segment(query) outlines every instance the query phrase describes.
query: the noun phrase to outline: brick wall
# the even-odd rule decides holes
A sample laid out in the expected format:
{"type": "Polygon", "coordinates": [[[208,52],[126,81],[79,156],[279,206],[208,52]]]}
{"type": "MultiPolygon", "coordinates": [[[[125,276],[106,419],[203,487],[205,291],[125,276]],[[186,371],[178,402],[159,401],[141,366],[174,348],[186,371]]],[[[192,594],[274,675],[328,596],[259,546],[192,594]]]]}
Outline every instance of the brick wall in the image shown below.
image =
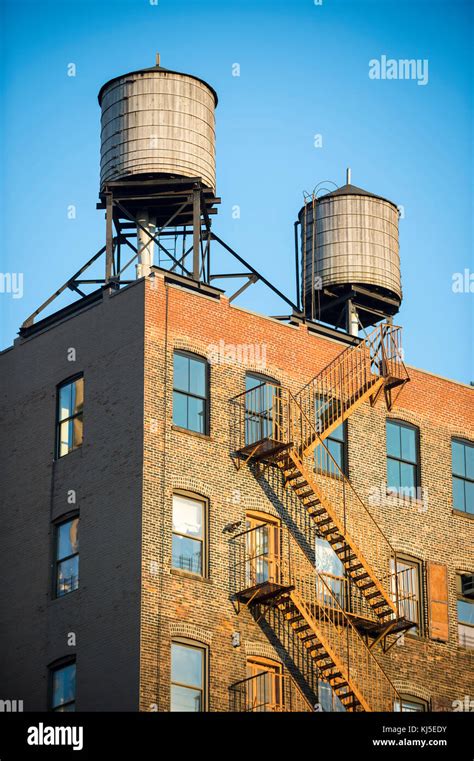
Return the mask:
{"type": "MultiPolygon", "coordinates": [[[[229,399],[244,390],[246,370],[260,371],[296,391],[345,348],[342,343],[231,306],[225,297],[215,298],[163,283],[163,274],[157,274],[39,331],[0,356],[2,508],[0,512],[0,571],[5,590],[0,631],[0,699],[24,699],[26,711],[47,708],[47,663],[74,653],[78,666],[77,706],[79,710],[170,710],[170,640],[180,638],[201,642],[209,652],[209,708],[215,712],[229,709],[229,685],[245,677],[247,656],[271,658],[284,663],[301,687],[310,676],[310,664],[279,619],[266,614],[258,622],[245,610],[238,615],[230,599],[228,523],[244,522],[246,510],[264,511],[280,519],[309,559],[313,551],[314,529],[291,492],[283,488],[280,474],[271,468],[261,477],[251,467],[237,470],[231,458],[229,399]],[[222,340],[227,345],[265,346],[265,369],[258,361],[262,354],[245,364],[231,361],[210,366],[210,437],[203,437],[172,428],[172,373],[174,348],[205,354],[222,340]],[[171,570],[172,494],[177,489],[198,493],[208,501],[209,574],[204,579],[171,570]],[[51,594],[52,521],[66,511],[65,493],[76,489],[81,519],[80,590],[56,601],[51,594]],[[56,384],[80,370],[85,376],[85,437],[83,447],[59,461],[53,461],[56,384]],[[77,645],[70,649],[65,641],[69,632],[76,633],[77,645]],[[76,347],[77,362],[68,363],[66,349],[76,347]],[[240,632],[240,647],[232,647],[232,632],[240,632]]],[[[449,573],[449,642],[407,636],[382,659],[399,691],[431,701],[432,708],[443,709],[472,692],[472,652],[457,646],[455,571],[474,571],[471,518],[452,511],[450,438],[454,435],[473,439],[472,389],[410,368],[411,381],[403,390],[396,408],[388,414],[383,402],[359,408],[348,422],[349,475],[354,487],[367,500],[385,480],[385,422],[387,414],[420,426],[422,485],[427,495],[427,505],[403,501],[373,504],[371,510],[395,548],[424,562],[432,559],[447,564],[449,573]]],[[[307,698],[317,699],[315,683],[307,698]]]]}
{"type": "MultiPolygon", "coordinates": [[[[230,306],[226,297],[216,299],[169,285],[158,274],[147,283],[145,317],[145,367],[142,571],[140,710],[169,710],[170,644],[174,636],[200,641],[210,648],[209,710],[227,710],[229,684],[245,677],[245,665],[248,652],[263,653],[285,663],[296,673],[306,667],[285,655],[285,648],[275,632],[269,632],[263,620],[258,624],[246,610],[237,615],[229,598],[229,545],[223,530],[227,524],[244,520],[246,510],[261,510],[292,523],[294,531],[301,522],[301,509],[287,492],[283,493],[279,475],[271,472],[258,479],[250,467],[237,471],[230,458],[229,399],[244,390],[246,370],[262,370],[257,363],[217,363],[210,367],[210,437],[204,437],[172,429],[172,385],[173,349],[183,349],[206,357],[212,344],[266,346],[266,366],[263,372],[295,391],[316,374],[344,348],[340,343],[309,333],[304,326],[294,327],[230,306]],[[181,488],[205,496],[209,503],[209,578],[202,579],[171,571],[172,490],[181,488]],[[241,646],[233,649],[230,635],[237,630],[241,635],[241,646]]],[[[473,571],[472,534],[474,523],[467,517],[453,513],[451,499],[451,465],[450,438],[454,435],[472,438],[474,415],[470,388],[410,368],[411,381],[403,390],[396,408],[389,414],[381,400],[372,409],[367,403],[354,414],[348,425],[350,479],[359,493],[367,500],[373,487],[385,482],[385,421],[388,414],[420,426],[422,484],[428,495],[428,511],[422,512],[418,503],[397,502],[373,507],[373,513],[395,548],[424,561],[431,559],[446,562],[449,572],[450,642],[432,642],[426,634],[418,638],[407,636],[382,659],[399,691],[428,699],[434,709],[450,708],[452,701],[472,692],[472,652],[457,646],[455,576],[456,570],[473,571]]]]}

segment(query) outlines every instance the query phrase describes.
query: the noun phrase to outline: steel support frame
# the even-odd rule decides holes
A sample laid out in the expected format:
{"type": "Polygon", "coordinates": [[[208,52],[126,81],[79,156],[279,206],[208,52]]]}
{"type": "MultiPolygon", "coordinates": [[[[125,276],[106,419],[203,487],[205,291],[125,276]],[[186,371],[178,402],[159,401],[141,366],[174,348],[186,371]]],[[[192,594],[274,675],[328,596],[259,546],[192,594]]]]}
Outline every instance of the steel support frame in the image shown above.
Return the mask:
{"type": "Polygon", "coordinates": [[[219,278],[245,278],[246,282],[228,297],[231,303],[251,285],[260,281],[290,307],[294,315],[304,319],[298,297],[296,304],[277,288],[233,249],[211,230],[210,214],[216,214],[216,209],[210,208],[209,203],[220,203],[220,199],[212,197],[209,202],[209,192],[197,178],[195,182],[187,181],[188,187],[177,195],[172,193],[173,183],[163,183],[165,190],[161,193],[124,197],[123,183],[116,192],[112,183],[103,189],[98,209],[105,209],[105,245],[29,316],[22,324],[22,328],[32,327],[36,317],[67,289],[77,292],[82,297],[88,296],[77,286],[91,284],[116,289],[132,283],[133,279],[122,280],[122,275],[137,258],[145,247],[138,249],[129,239],[137,228],[144,232],[172,262],[171,272],[180,269],[183,274],[197,282],[201,281],[209,285],[219,278]],[[153,234],[142,225],[131,210],[126,208],[127,201],[153,201],[156,205],[162,200],[177,199],[176,206],[166,221],[156,228],[153,234]],[[244,272],[219,273],[213,274],[211,268],[211,241],[214,241],[243,266],[244,272]],[[175,234],[183,238],[183,253],[178,259],[160,243],[160,234],[169,235],[175,234]],[[105,253],[104,278],[83,279],[79,277],[105,253]],[[133,255],[123,266],[121,247],[125,245],[132,250],[133,255]],[[192,226],[180,221],[180,215],[191,213],[192,226]],[[187,235],[192,236],[192,245],[186,249],[184,243],[187,235]],[[192,268],[186,268],[186,260],[192,251],[192,268]],[[170,231],[173,221],[177,221],[176,229],[170,231]],[[179,204],[180,196],[186,198],[179,204]]]}

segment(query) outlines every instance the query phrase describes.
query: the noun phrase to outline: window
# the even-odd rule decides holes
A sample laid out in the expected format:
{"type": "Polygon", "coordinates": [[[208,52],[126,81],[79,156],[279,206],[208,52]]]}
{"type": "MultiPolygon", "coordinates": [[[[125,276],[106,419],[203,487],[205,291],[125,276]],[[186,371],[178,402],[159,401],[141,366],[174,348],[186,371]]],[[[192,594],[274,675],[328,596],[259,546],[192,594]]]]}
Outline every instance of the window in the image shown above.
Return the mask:
{"type": "Polygon", "coordinates": [[[252,444],[267,438],[277,438],[276,429],[273,422],[278,421],[278,417],[275,413],[279,398],[278,384],[273,380],[257,374],[247,373],[245,381],[246,385],[245,404],[245,444],[252,444]]]}
{"type": "MultiPolygon", "coordinates": [[[[398,580],[398,595],[400,615],[409,621],[413,622],[416,625],[408,630],[408,634],[413,634],[420,635],[423,623],[421,613],[422,609],[421,598],[421,567],[419,561],[412,559],[403,559],[398,556],[396,568],[398,580]]],[[[395,564],[392,557],[391,562],[392,594],[394,601],[396,598],[395,573],[395,564]]]]}
{"type": "Polygon", "coordinates": [[[400,695],[401,701],[396,700],[394,704],[394,712],[424,712],[428,711],[428,705],[427,701],[408,695],[400,695]]]}
{"type": "Polygon", "coordinates": [[[319,678],[318,683],[318,701],[321,707],[324,712],[345,712],[346,708],[334,692],[329,682],[319,678]]]}
{"type": "Polygon", "coordinates": [[[58,712],[75,712],[76,686],[76,665],[74,661],[67,664],[57,667],[51,669],[51,710],[58,712]]]}
{"type": "Polygon", "coordinates": [[[246,578],[245,583],[247,588],[268,582],[279,583],[280,579],[280,528],[278,519],[259,513],[249,513],[246,518],[246,578]]]}
{"type": "MultiPolygon", "coordinates": [[[[339,425],[325,438],[324,442],[325,446],[319,445],[314,451],[315,467],[318,472],[331,475],[337,475],[341,472],[347,474],[347,424],[344,422],[339,425]]],[[[319,422],[319,432],[325,428],[326,422],[330,422],[332,415],[338,413],[332,413],[331,404],[323,396],[317,396],[315,400],[315,416],[316,426],[319,422]]]]}
{"type": "Polygon", "coordinates": [[[418,429],[408,424],[387,419],[386,426],[387,468],[387,488],[391,491],[413,498],[417,497],[417,488],[419,483],[418,448],[418,429]]]}
{"type": "Polygon", "coordinates": [[[171,647],[171,704],[170,711],[175,712],[200,712],[206,710],[206,695],[205,688],[207,664],[206,649],[196,644],[174,641],[171,647]]]}
{"type": "Polygon", "coordinates": [[[322,584],[318,584],[317,589],[321,591],[324,602],[334,607],[333,595],[343,608],[345,605],[345,572],[343,563],[336,554],[328,541],[321,537],[316,537],[315,544],[315,565],[316,569],[323,579],[328,589],[322,584]]]}
{"type": "Polygon", "coordinates": [[[469,648],[474,648],[474,574],[470,575],[466,574],[457,574],[457,609],[458,631],[458,641],[461,646],[469,648]]]}
{"type": "Polygon", "coordinates": [[[283,683],[282,666],[276,662],[266,659],[258,659],[250,658],[247,662],[246,703],[246,710],[258,712],[277,712],[283,709],[284,694],[283,683]]]}
{"type": "Polygon", "coordinates": [[[173,423],[178,427],[203,434],[208,434],[209,430],[208,421],[209,417],[208,362],[202,358],[176,351],[174,355],[173,410],[173,423]]]}
{"type": "Polygon", "coordinates": [[[180,494],[173,494],[172,539],[172,568],[184,570],[204,576],[205,559],[206,504],[204,500],[180,494]]]}
{"type": "Polygon", "coordinates": [[[84,391],[84,379],[82,376],[65,382],[58,387],[57,398],[57,420],[56,453],[57,458],[62,457],[82,445],[83,441],[83,413],[84,391]]]}
{"type": "Polygon", "coordinates": [[[56,596],[59,597],[73,591],[79,587],[79,518],[76,517],[56,525],[56,555],[55,570],[56,596]]]}
{"type": "Polygon", "coordinates": [[[453,505],[454,509],[470,514],[474,514],[474,444],[458,440],[452,440],[452,479],[453,505]]]}

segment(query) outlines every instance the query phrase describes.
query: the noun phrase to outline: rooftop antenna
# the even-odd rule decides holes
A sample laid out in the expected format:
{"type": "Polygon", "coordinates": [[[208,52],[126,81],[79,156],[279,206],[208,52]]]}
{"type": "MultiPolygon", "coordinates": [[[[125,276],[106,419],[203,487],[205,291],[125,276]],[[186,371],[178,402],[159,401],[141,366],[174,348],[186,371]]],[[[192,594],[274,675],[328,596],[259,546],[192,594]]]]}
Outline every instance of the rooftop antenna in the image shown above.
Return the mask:
{"type": "Polygon", "coordinates": [[[351,183],[351,168],[347,168],[346,171],[346,184],[350,185],[351,183]]]}

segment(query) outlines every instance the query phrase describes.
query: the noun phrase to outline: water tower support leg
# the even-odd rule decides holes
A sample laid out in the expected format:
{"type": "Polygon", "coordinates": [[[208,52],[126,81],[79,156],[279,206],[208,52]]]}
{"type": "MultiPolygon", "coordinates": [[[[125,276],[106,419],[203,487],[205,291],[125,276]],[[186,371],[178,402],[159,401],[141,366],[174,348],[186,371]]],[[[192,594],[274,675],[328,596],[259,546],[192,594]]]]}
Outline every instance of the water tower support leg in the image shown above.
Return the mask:
{"type": "Polygon", "coordinates": [[[201,220],[201,193],[200,189],[194,189],[193,192],[193,280],[200,281],[200,242],[201,220]]]}
{"type": "Polygon", "coordinates": [[[106,196],[106,262],[105,281],[109,282],[112,276],[113,256],[113,230],[112,226],[113,220],[113,199],[111,193],[107,193],[106,196]]]}

